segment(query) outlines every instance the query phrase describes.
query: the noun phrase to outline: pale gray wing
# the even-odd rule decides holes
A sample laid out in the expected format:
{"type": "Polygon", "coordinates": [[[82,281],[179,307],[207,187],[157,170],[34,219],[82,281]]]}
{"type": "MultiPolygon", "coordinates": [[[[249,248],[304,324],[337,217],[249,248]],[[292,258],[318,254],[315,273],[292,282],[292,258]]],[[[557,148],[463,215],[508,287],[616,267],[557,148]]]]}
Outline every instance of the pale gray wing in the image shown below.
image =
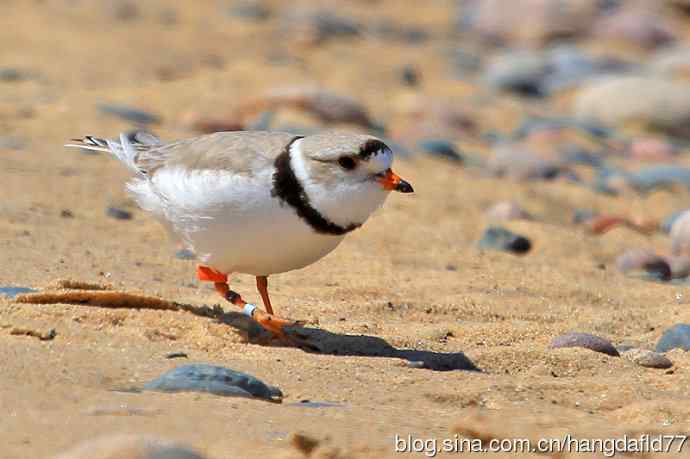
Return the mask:
{"type": "Polygon", "coordinates": [[[152,176],[158,169],[172,167],[181,166],[190,171],[199,170],[225,170],[238,174],[253,175],[258,168],[270,167],[278,155],[284,150],[295,135],[281,132],[244,131],[221,132],[183,140],[163,145],[138,150],[134,161],[138,168],[148,176],[152,176]]]}

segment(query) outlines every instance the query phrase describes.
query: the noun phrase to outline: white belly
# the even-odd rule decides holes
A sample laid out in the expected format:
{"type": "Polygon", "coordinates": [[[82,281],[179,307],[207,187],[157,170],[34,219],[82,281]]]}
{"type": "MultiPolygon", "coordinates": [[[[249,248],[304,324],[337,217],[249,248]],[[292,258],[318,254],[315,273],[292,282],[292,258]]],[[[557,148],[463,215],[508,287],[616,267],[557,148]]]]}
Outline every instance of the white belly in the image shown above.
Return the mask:
{"type": "Polygon", "coordinates": [[[180,170],[172,169],[158,172],[153,180],[133,180],[128,187],[141,207],[151,212],[192,250],[196,253],[202,262],[224,273],[240,272],[257,276],[279,273],[301,268],[315,262],[336,248],[344,237],[317,233],[295,213],[294,209],[271,195],[271,171],[267,171],[263,176],[246,176],[223,173],[209,173],[190,174],[180,170]]]}
{"type": "Polygon", "coordinates": [[[292,208],[279,206],[277,200],[273,199],[277,206],[263,208],[261,213],[243,219],[223,220],[214,221],[202,230],[191,233],[188,238],[190,248],[198,254],[202,262],[224,273],[239,272],[257,276],[279,273],[302,268],[315,262],[335,249],[345,236],[319,235],[295,214],[292,208]]]}

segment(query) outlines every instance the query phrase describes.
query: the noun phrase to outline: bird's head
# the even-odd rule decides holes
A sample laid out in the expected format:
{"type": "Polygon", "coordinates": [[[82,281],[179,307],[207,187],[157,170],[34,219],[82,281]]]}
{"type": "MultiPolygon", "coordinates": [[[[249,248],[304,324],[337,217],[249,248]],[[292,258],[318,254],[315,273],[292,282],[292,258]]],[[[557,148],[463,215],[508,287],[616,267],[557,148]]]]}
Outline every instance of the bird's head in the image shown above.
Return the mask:
{"type": "Polygon", "coordinates": [[[291,164],[307,195],[315,208],[332,221],[340,225],[361,224],[380,206],[391,191],[410,193],[414,191],[412,186],[392,171],[393,151],[380,140],[372,136],[344,133],[325,133],[305,137],[293,143],[291,150],[291,164]]]}

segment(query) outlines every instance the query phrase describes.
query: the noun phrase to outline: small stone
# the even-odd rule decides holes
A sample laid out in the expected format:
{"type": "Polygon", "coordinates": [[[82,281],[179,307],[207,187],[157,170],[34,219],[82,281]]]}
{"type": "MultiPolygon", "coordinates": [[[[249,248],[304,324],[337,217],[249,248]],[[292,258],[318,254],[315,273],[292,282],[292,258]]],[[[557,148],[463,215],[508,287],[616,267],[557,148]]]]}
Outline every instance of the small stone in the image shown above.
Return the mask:
{"type": "Polygon", "coordinates": [[[182,250],[178,250],[175,254],[175,257],[182,260],[195,260],[196,258],[196,254],[190,250],[186,249],[180,249],[182,250]]]}
{"type": "Polygon", "coordinates": [[[271,10],[265,5],[260,2],[252,1],[241,1],[233,4],[233,6],[228,9],[228,13],[233,16],[240,18],[257,22],[264,21],[271,17],[271,10]]]}
{"type": "Polygon", "coordinates": [[[72,211],[68,209],[63,209],[60,214],[61,218],[66,218],[71,219],[69,218],[74,218],[74,215],[72,211]]]}
{"type": "Polygon", "coordinates": [[[278,388],[267,385],[253,376],[223,367],[204,364],[191,364],[178,367],[165,373],[154,380],[143,386],[145,390],[168,392],[206,392],[223,396],[233,396],[263,399],[269,401],[278,402],[282,401],[283,394],[278,388]]]}
{"type": "Polygon", "coordinates": [[[620,357],[619,353],[610,341],[598,336],[586,333],[572,332],[557,337],[553,339],[550,345],[551,348],[560,348],[579,347],[589,349],[593,351],[603,353],[612,356],[620,357]]]}
{"type": "Polygon", "coordinates": [[[531,242],[526,237],[515,234],[504,228],[500,227],[489,227],[484,233],[478,244],[481,249],[497,250],[510,252],[517,254],[526,254],[531,248],[531,242]]]}
{"type": "Polygon", "coordinates": [[[104,103],[98,105],[98,109],[103,113],[110,115],[113,115],[122,119],[138,124],[156,124],[162,122],[158,115],[142,110],[125,105],[104,103]]]}
{"type": "Polygon", "coordinates": [[[0,68],[0,82],[16,82],[25,80],[30,78],[30,74],[23,70],[15,68],[5,67],[7,68],[0,68]]]}
{"type": "Polygon", "coordinates": [[[27,143],[26,140],[19,137],[9,136],[0,137],[0,149],[15,150],[21,150],[25,148],[27,143]]]}
{"type": "Polygon", "coordinates": [[[533,217],[526,211],[515,201],[501,201],[491,206],[486,212],[486,216],[491,220],[499,221],[510,220],[529,220],[533,217]]]}
{"type": "Polygon", "coordinates": [[[580,89],[575,101],[575,111],[578,118],[584,121],[601,123],[611,126],[624,125],[628,123],[641,124],[651,129],[672,135],[688,138],[690,134],[690,84],[659,77],[618,76],[594,81],[580,89]],[[635,93],[635,97],[629,96],[635,93]]]}
{"type": "Polygon", "coordinates": [[[132,213],[126,210],[111,206],[106,209],[106,215],[112,218],[120,220],[131,220],[133,217],[132,213]]]}
{"type": "Polygon", "coordinates": [[[529,51],[510,52],[496,56],[491,62],[486,71],[485,80],[489,86],[497,89],[514,93],[518,95],[532,97],[541,97],[545,95],[545,90],[543,86],[544,80],[549,70],[549,63],[544,55],[529,51]]]}
{"type": "Polygon", "coordinates": [[[641,272],[657,280],[667,281],[671,279],[672,272],[671,268],[665,259],[652,251],[647,249],[629,249],[616,259],[616,265],[619,271],[627,275],[633,274],[641,272]]]}
{"type": "Polygon", "coordinates": [[[676,324],[665,331],[657,343],[655,350],[662,353],[677,348],[686,351],[690,350],[690,325],[686,324],[676,324]]]}
{"type": "Polygon", "coordinates": [[[670,267],[671,271],[671,277],[674,279],[683,279],[690,275],[690,257],[683,255],[679,256],[665,256],[664,259],[670,267]]]}
{"type": "Polygon", "coordinates": [[[670,235],[672,242],[671,250],[674,255],[683,255],[690,256],[690,210],[684,212],[676,218],[671,227],[670,235]]]}
{"type": "Polygon", "coordinates": [[[140,13],[138,5],[134,2],[129,0],[112,0],[104,2],[107,6],[108,10],[106,11],[115,19],[121,21],[128,21],[133,20],[139,17],[140,13]]]}
{"type": "Polygon", "coordinates": [[[30,293],[34,293],[38,291],[32,288],[20,287],[6,286],[4,287],[0,287],[0,295],[3,295],[11,299],[15,298],[17,295],[21,294],[30,293]]]}
{"type": "Polygon", "coordinates": [[[641,366],[649,368],[666,369],[672,367],[673,363],[667,357],[660,353],[643,349],[633,348],[623,352],[622,356],[641,366]]]}
{"type": "Polygon", "coordinates": [[[403,84],[410,87],[417,87],[420,82],[420,75],[419,71],[412,66],[406,64],[400,71],[400,79],[403,84]]]}
{"type": "Polygon", "coordinates": [[[190,449],[171,442],[153,437],[137,435],[111,435],[82,442],[73,448],[55,457],[55,459],[204,459],[204,457],[190,449]]]}
{"type": "Polygon", "coordinates": [[[557,163],[543,159],[518,144],[506,143],[500,143],[495,146],[487,164],[489,172],[494,175],[500,177],[505,176],[519,181],[539,179],[546,180],[557,178],[563,169],[557,163]]]}
{"type": "Polygon", "coordinates": [[[440,139],[423,139],[417,143],[419,149],[424,152],[435,156],[444,158],[459,162],[463,162],[463,157],[457,150],[452,142],[440,139]]]}

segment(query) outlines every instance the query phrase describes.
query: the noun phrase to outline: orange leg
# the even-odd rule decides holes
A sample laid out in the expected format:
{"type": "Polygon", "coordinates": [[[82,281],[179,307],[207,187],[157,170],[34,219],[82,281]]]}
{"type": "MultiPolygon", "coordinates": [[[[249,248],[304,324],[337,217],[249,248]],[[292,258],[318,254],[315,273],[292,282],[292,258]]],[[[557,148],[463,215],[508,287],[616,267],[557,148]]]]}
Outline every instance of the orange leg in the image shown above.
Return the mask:
{"type": "Polygon", "coordinates": [[[256,279],[257,290],[258,290],[261,296],[262,300],[267,312],[270,314],[274,314],[273,310],[268,292],[268,280],[267,276],[257,276],[256,279]]]}
{"type": "Polygon", "coordinates": [[[226,300],[235,305],[244,309],[243,313],[258,322],[262,327],[278,336],[285,337],[283,327],[296,325],[296,322],[283,319],[274,316],[268,295],[267,288],[267,279],[265,276],[257,277],[257,286],[268,313],[258,310],[255,305],[248,303],[237,292],[230,290],[227,280],[227,275],[209,267],[201,265],[197,267],[197,278],[202,281],[212,281],[217,292],[226,300]]]}

